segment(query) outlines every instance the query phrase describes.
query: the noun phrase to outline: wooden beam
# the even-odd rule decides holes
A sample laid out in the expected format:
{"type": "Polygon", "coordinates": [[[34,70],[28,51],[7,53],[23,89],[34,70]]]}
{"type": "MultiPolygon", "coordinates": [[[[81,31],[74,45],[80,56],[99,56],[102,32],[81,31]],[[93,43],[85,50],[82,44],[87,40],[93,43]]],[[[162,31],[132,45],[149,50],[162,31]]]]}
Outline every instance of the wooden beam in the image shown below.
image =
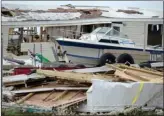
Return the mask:
{"type": "Polygon", "coordinates": [[[54,92],[54,90],[48,94],[43,100],[44,101],[46,101],[47,98],[51,96],[54,92]]]}
{"type": "Polygon", "coordinates": [[[71,100],[65,102],[60,104],[58,104],[56,105],[55,103],[53,107],[57,107],[70,104],[73,103],[73,104],[86,100],[86,98],[88,97],[84,96],[82,97],[81,97],[71,100]]]}
{"type": "Polygon", "coordinates": [[[77,92],[72,96],[68,99],[70,100],[82,92],[83,91],[79,91],[77,92]]]}
{"type": "Polygon", "coordinates": [[[16,102],[17,104],[21,104],[22,103],[26,100],[27,100],[35,94],[33,93],[29,93],[29,94],[25,96],[16,102]]]}
{"type": "Polygon", "coordinates": [[[38,69],[36,72],[39,74],[41,74],[49,77],[61,79],[67,80],[74,81],[81,83],[91,83],[92,78],[93,79],[97,79],[108,80],[108,81],[113,79],[113,77],[107,76],[96,75],[90,74],[72,73],[74,72],[64,72],[56,71],[44,70],[38,69]]]}
{"type": "Polygon", "coordinates": [[[52,101],[56,101],[62,98],[63,96],[64,98],[64,94],[65,95],[69,92],[67,91],[68,90],[64,91],[58,96],[51,100],[52,101]]]}

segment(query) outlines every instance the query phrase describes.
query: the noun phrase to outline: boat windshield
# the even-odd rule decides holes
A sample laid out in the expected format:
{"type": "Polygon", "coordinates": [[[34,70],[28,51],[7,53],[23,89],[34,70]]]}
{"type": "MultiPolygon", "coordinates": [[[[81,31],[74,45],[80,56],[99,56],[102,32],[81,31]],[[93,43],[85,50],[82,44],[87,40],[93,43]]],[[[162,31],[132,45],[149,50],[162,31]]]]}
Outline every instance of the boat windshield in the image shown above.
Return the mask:
{"type": "Polygon", "coordinates": [[[128,38],[127,35],[125,35],[118,31],[112,28],[110,31],[105,34],[105,35],[110,36],[112,36],[124,38],[128,38]]]}
{"type": "Polygon", "coordinates": [[[92,30],[92,34],[105,34],[112,28],[106,27],[101,27],[97,28],[93,31],[92,30]]]}
{"type": "Polygon", "coordinates": [[[100,27],[96,29],[91,33],[94,34],[103,34],[105,36],[112,36],[124,38],[129,38],[127,36],[112,28],[108,27],[100,27]]]}

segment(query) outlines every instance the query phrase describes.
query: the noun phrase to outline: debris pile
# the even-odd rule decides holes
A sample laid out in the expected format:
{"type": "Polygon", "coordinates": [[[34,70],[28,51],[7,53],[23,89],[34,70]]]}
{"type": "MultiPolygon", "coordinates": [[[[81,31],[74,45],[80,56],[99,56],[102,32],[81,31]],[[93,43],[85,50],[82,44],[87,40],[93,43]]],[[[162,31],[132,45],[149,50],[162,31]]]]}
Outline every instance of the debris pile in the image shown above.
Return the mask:
{"type": "MultiPolygon", "coordinates": [[[[91,86],[92,84],[92,80],[95,79],[104,80],[110,82],[119,82],[123,83],[138,82],[142,82],[163,83],[163,73],[155,70],[151,71],[152,69],[151,70],[147,68],[138,68],[133,66],[129,66],[122,64],[105,64],[107,65],[101,67],[87,68],[80,69],[64,70],[60,70],[60,71],[53,69],[54,70],[37,69],[30,74],[29,75],[23,74],[11,76],[7,76],[3,77],[3,102],[9,102],[9,101],[15,104],[16,106],[17,104],[32,105],[38,107],[45,108],[49,108],[55,111],[59,110],[61,108],[77,107],[79,105],[87,101],[87,92],[91,86]],[[7,89],[5,88],[10,88],[11,89],[7,89]]],[[[77,111],[76,110],[77,108],[73,110],[77,111]]]]}
{"type": "Polygon", "coordinates": [[[123,12],[129,14],[142,14],[144,13],[134,10],[126,10],[118,9],[117,12],[123,12]]]}

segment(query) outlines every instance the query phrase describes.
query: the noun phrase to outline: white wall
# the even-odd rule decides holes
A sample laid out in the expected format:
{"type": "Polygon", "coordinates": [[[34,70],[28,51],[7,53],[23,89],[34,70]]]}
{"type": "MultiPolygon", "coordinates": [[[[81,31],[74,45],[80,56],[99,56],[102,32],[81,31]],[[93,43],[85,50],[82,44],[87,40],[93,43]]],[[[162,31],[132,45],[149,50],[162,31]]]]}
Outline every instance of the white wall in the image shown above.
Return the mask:
{"type": "Polygon", "coordinates": [[[72,36],[73,33],[68,31],[72,31],[76,32],[77,31],[77,27],[75,26],[62,26],[60,27],[46,27],[47,33],[51,36],[49,37],[54,36],[65,36],[65,35],[69,37],[69,38],[73,38],[73,34],[72,36]],[[67,31],[64,31],[65,30],[67,31]]]}
{"type": "Polygon", "coordinates": [[[7,51],[6,50],[8,45],[8,41],[9,27],[7,26],[2,26],[2,40],[3,46],[2,44],[3,50],[3,55],[6,55],[7,51]]]}
{"type": "Polygon", "coordinates": [[[122,32],[128,36],[130,40],[131,39],[137,44],[135,45],[139,45],[143,47],[144,45],[144,38],[147,33],[145,33],[144,26],[144,22],[123,22],[125,25],[122,27],[122,29],[123,27],[122,32]]]}
{"type": "Polygon", "coordinates": [[[143,47],[144,49],[147,45],[148,33],[148,24],[162,24],[162,22],[158,21],[150,21],[152,22],[148,21],[150,22],[146,21],[148,22],[144,21],[146,22],[141,21],[137,22],[133,21],[134,22],[130,21],[126,21],[122,23],[126,24],[124,25],[123,25],[122,29],[122,33],[126,34],[127,36],[128,34],[129,39],[131,39],[137,44],[135,45],[139,45],[143,47]]]}

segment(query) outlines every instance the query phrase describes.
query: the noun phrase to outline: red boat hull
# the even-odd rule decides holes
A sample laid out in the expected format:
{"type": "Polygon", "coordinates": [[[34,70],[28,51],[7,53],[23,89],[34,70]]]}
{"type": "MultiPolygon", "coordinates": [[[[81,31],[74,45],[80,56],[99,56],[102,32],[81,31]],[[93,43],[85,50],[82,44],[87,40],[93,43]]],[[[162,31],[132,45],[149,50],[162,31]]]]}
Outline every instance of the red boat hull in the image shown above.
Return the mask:
{"type": "MultiPolygon", "coordinates": [[[[32,71],[30,70],[39,69],[39,67],[20,67],[18,68],[14,68],[14,72],[13,75],[26,74],[28,74],[32,71]]],[[[63,68],[59,67],[43,67],[40,69],[47,70],[54,70],[54,69],[59,71],[64,70],[78,69],[82,69],[81,68],[73,67],[61,67],[63,68]]]]}

